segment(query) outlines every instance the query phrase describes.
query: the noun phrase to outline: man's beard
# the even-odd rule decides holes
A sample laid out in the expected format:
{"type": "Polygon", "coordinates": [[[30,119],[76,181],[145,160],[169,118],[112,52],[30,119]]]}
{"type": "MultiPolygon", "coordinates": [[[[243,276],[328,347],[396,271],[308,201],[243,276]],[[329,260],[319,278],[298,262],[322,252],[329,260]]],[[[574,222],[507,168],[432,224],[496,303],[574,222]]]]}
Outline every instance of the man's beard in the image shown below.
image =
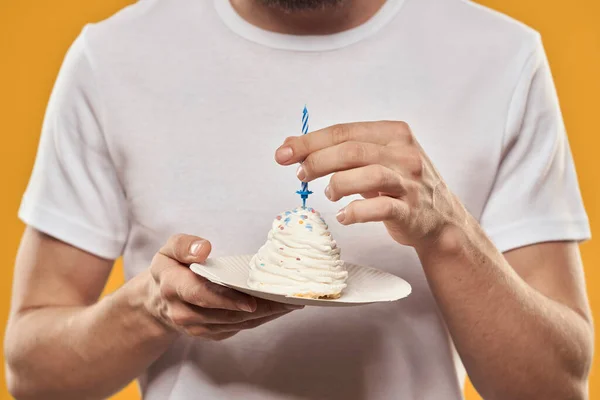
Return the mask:
{"type": "Polygon", "coordinates": [[[287,12],[302,11],[308,11],[325,9],[337,6],[348,0],[258,0],[269,7],[277,8],[287,12]]]}

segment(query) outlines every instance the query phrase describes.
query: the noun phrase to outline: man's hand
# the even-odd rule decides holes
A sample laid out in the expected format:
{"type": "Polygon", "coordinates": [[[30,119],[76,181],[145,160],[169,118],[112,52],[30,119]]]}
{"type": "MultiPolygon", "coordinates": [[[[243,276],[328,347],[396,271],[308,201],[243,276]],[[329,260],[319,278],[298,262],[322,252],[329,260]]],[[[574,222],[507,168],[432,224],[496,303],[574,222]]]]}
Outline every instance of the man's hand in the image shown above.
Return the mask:
{"type": "Polygon", "coordinates": [[[256,299],[207,281],[187,268],[190,263],[204,261],[210,252],[210,243],[194,236],[176,235],[156,254],[149,268],[131,279],[110,295],[99,298],[114,262],[96,256],[53,238],[30,227],[24,233],[16,264],[11,314],[5,337],[7,384],[14,398],[54,400],[107,398],[138,376],[170,347],[181,332],[214,340],[226,339],[243,329],[252,328],[283,315],[294,307],[256,299]]]}
{"type": "Polygon", "coordinates": [[[194,236],[184,235],[174,235],[153,259],[150,269],[151,278],[148,288],[149,296],[145,306],[151,314],[171,329],[191,335],[214,340],[222,340],[230,337],[243,330],[257,327],[302,307],[277,303],[255,298],[211,282],[193,273],[187,266],[192,263],[205,261],[212,249],[208,241],[194,236]]]}
{"type": "Polygon", "coordinates": [[[306,182],[333,173],[325,194],[330,200],[336,201],[347,195],[361,194],[365,199],[352,202],[338,214],[338,220],[345,225],[361,222],[382,221],[396,242],[415,247],[430,288],[468,373],[477,390],[486,398],[509,399],[584,399],[593,345],[592,327],[577,243],[539,243],[512,251],[505,256],[498,251],[478,223],[451,192],[420,147],[406,124],[402,122],[369,122],[338,125],[297,137],[289,137],[276,153],[276,160],[284,165],[301,162],[298,172],[299,179],[306,182]]]}
{"type": "Polygon", "coordinates": [[[393,239],[402,244],[416,246],[427,240],[435,240],[447,225],[464,220],[465,212],[463,206],[449,190],[434,167],[417,142],[408,125],[404,122],[382,121],[336,125],[298,137],[289,137],[276,153],[276,160],[284,165],[302,162],[297,171],[298,178],[305,183],[334,172],[324,194],[332,201],[337,201],[347,195],[360,194],[366,199],[354,201],[340,211],[337,216],[338,221],[345,225],[365,222],[380,221],[384,223],[393,239]]]}

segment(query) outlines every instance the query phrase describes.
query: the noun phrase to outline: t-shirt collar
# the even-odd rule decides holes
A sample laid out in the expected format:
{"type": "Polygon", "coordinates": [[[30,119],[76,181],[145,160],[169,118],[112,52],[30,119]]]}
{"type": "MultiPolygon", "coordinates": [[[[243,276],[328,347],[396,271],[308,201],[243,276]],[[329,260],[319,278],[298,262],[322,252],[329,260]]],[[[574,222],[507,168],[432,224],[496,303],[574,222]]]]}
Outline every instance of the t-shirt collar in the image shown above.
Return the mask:
{"type": "Polygon", "coordinates": [[[223,21],[233,32],[250,41],[269,47],[282,50],[303,51],[327,51],[342,48],[358,42],[374,34],[388,24],[399,11],[405,0],[387,0],[377,13],[366,22],[359,26],[339,33],[324,35],[294,35],[278,33],[265,30],[253,25],[241,17],[232,6],[229,0],[213,0],[217,12],[223,21]]]}

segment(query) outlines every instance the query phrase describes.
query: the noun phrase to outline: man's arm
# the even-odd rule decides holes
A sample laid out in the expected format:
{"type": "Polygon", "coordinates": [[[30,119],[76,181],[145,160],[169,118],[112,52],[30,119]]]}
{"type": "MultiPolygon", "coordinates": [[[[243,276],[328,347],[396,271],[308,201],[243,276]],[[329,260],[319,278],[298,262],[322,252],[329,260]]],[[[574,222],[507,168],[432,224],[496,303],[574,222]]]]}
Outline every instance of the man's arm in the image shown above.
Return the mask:
{"type": "Polygon", "coordinates": [[[150,314],[143,312],[144,277],[140,276],[133,279],[111,295],[96,303],[107,280],[113,261],[102,259],[28,228],[25,232],[16,262],[11,311],[5,341],[7,380],[10,392],[18,399],[37,398],[74,398],[81,399],[106,397],[133,379],[165,350],[174,337],[150,314]]]}
{"type": "Polygon", "coordinates": [[[202,262],[210,253],[210,244],[194,236],[176,235],[157,253],[149,269],[132,279],[112,294],[98,301],[113,262],[102,259],[29,228],[24,235],[16,263],[11,314],[5,338],[8,388],[16,399],[100,399],[109,396],[137,377],[156,359],[160,356],[180,333],[216,340],[228,338],[240,331],[258,326],[291,311],[289,307],[256,299],[211,283],[196,275],[184,266],[194,262],[202,262]]]}
{"type": "Polygon", "coordinates": [[[510,251],[502,257],[482,231],[478,228],[475,234],[450,229],[434,246],[417,249],[430,285],[461,358],[476,389],[486,399],[585,399],[587,391],[587,378],[591,364],[593,344],[593,331],[577,244],[565,242],[542,243],[510,251]]]}
{"type": "Polygon", "coordinates": [[[522,248],[502,255],[446,184],[418,143],[406,123],[389,121],[337,125],[289,139],[277,150],[275,157],[280,164],[287,165],[302,161],[297,173],[300,180],[307,182],[333,173],[324,194],[333,202],[347,196],[360,193],[365,199],[352,201],[337,214],[338,221],[344,225],[378,221],[383,222],[391,237],[400,244],[411,246],[417,250],[433,293],[436,298],[457,348],[476,387],[488,399],[585,399],[587,376],[591,360],[593,335],[577,246],[573,243],[547,243],[522,248]]]}

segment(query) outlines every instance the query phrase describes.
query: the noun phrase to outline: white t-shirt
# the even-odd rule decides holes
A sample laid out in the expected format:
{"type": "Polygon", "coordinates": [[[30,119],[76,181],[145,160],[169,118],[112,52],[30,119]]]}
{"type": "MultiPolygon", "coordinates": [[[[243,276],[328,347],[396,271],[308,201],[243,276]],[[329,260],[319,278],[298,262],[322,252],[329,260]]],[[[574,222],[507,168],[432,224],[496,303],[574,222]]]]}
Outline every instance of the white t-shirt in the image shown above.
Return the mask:
{"type": "MultiPolygon", "coordinates": [[[[296,170],[275,164],[274,152],[286,136],[300,134],[302,107],[309,105],[311,130],[342,122],[389,119],[406,121],[449,185],[478,220],[501,251],[538,242],[587,239],[590,234],[551,75],[538,33],[517,22],[465,0],[390,0],[370,21],[355,29],[334,35],[298,37],[262,31],[241,19],[226,0],[143,0],[101,23],[87,26],[69,51],[50,100],[36,164],[20,210],[22,221],[77,247],[109,259],[123,255],[127,279],[147,268],[153,255],[172,233],[192,233],[212,240],[215,256],[251,254],[262,245],[275,214],[298,205],[296,170]]],[[[413,295],[399,302],[344,309],[309,308],[219,343],[182,337],[140,378],[145,399],[425,399],[460,399],[465,372],[444,326],[414,250],[394,243],[380,223],[342,227],[333,217],[341,205],[329,202],[322,193],[328,179],[320,179],[309,186],[316,193],[308,200],[329,222],[346,260],[398,274],[413,285],[413,295]]]]}

